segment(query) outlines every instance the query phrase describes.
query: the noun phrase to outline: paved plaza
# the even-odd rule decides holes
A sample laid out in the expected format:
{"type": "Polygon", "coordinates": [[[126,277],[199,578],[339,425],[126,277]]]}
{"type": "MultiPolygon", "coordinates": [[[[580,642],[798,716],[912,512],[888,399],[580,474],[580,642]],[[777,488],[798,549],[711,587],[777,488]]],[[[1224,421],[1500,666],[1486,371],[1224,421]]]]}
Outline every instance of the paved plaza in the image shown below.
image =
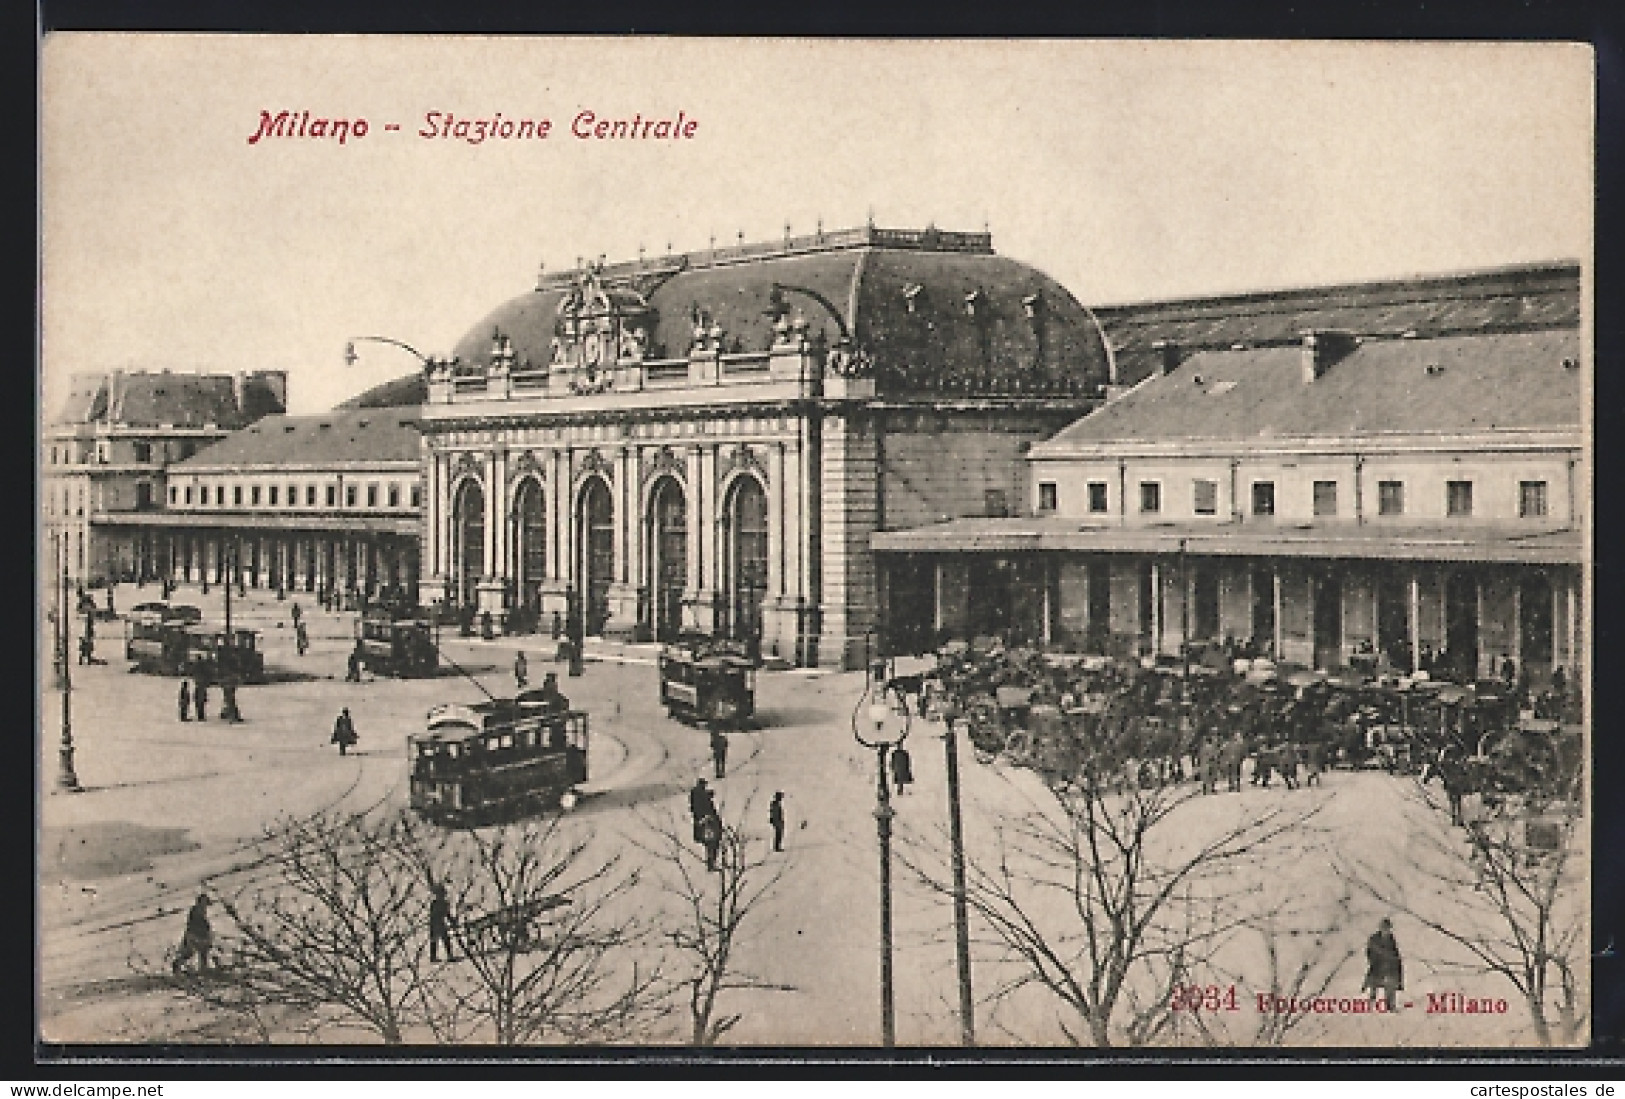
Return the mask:
{"type": "MultiPolygon", "coordinates": [[[[450,667],[429,679],[343,681],[356,616],[319,610],[308,595],[296,596],[311,630],[310,653],[296,655],[288,602],[252,591],[233,603],[233,621],[259,630],[272,682],[239,691],[244,724],[219,723],[216,691],[207,723],[176,720],[177,679],[132,673],[123,657],[122,622],[98,623],[97,665],[73,668],[73,729],[82,794],[53,794],[60,696],[48,690],[43,705],[39,973],[44,1038],[78,1041],[220,1041],[219,1024],[151,973],[180,935],[187,907],[201,886],[226,893],[250,874],[250,844],[278,815],[405,805],[405,739],[434,704],[480,700],[480,688],[450,667]],[[354,716],[360,746],[344,758],[328,743],[333,718],[346,705],[354,716]]],[[[716,782],[724,818],[765,837],[768,800],[776,789],[786,794],[788,874],[749,925],[739,964],[764,979],[794,990],[730,992],[743,1019],[730,1038],[741,1043],[872,1045],[879,1042],[878,876],[874,817],[874,756],[854,742],[851,726],[865,686],[862,673],[760,672],[757,729],[734,735],[728,777],[716,782]]],[[[597,849],[646,858],[637,842],[662,820],[684,821],[686,788],[711,769],[705,733],[669,719],[660,707],[653,646],[594,645],[581,678],[567,677],[547,638],[484,641],[447,637],[443,653],[494,693],[513,693],[513,654],[526,651],[533,683],[550,670],[591,721],[590,781],[569,822],[591,834],[597,849]]],[[[1361,997],[1362,943],[1385,911],[1341,887],[1335,866],[1351,854],[1390,867],[1408,865],[1415,829],[1415,778],[1335,771],[1317,789],[1259,789],[1195,800],[1168,827],[1194,837],[1296,798],[1294,810],[1319,810],[1276,859],[1261,859],[1245,890],[1278,894],[1292,914],[1280,930],[1283,958],[1346,962],[1327,994],[1361,997]]],[[[947,896],[925,887],[909,868],[945,866],[947,808],[941,723],[916,720],[909,735],[917,784],[897,799],[896,984],[898,1043],[948,1045],[959,1041],[951,909],[947,896]]],[[[1516,1027],[1509,1019],[1427,1015],[1421,1004],[1429,991],[1513,996],[1496,978],[1436,971],[1428,960],[1448,952],[1415,922],[1395,921],[1407,959],[1409,1009],[1396,1017],[1309,1020],[1296,1033],[1305,1041],[1421,1045],[1505,1041],[1516,1027]]],[[[1037,775],[1005,764],[980,762],[961,746],[967,844],[973,864],[992,865],[999,856],[1000,826],[1054,807],[1037,775]]],[[[988,1002],[1014,972],[996,959],[985,928],[973,927],[981,1040],[991,1043],[1065,1043],[1053,999],[1030,990],[988,1002]]],[[[1245,1008],[1224,1040],[1249,1041],[1257,1015],[1250,996],[1270,987],[1265,954],[1243,946],[1233,967],[1245,1008]]],[[[220,593],[181,589],[173,598],[202,605],[207,622],[221,618],[220,593]]],[[[157,594],[125,585],[115,593],[120,610],[157,594]]],[[[365,1040],[349,1031],[327,1040],[365,1040]]],[[[1201,1042],[1195,1031],[1172,1040],[1201,1042]]]]}

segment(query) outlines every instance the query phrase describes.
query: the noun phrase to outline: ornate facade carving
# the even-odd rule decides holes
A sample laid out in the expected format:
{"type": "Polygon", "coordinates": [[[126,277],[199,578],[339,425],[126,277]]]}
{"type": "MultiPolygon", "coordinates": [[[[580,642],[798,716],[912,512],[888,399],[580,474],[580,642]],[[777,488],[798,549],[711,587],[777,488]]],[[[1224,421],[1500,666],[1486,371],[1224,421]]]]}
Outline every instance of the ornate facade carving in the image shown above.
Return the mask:
{"type": "Polygon", "coordinates": [[[483,482],[483,471],[484,463],[472,452],[465,451],[458,454],[452,461],[450,473],[450,480],[454,482],[463,476],[471,476],[483,482]]]}
{"type": "Polygon", "coordinates": [[[544,467],[532,451],[526,450],[520,454],[511,464],[509,475],[510,485],[525,476],[533,476],[545,484],[547,478],[544,467]]]}
{"type": "Polygon", "coordinates": [[[643,483],[646,488],[656,477],[663,475],[671,475],[681,483],[685,480],[686,471],[684,463],[670,447],[664,445],[653,451],[645,451],[643,461],[643,483]]]}
{"type": "Polygon", "coordinates": [[[770,482],[767,470],[755,453],[753,448],[746,444],[739,444],[730,448],[717,477],[719,485],[725,483],[737,472],[749,471],[755,474],[765,486],[770,482]]]}
{"type": "Polygon", "coordinates": [[[600,474],[609,482],[613,484],[615,480],[614,464],[608,460],[596,449],[592,449],[585,452],[580,458],[578,462],[575,479],[578,483],[594,473],[600,474]]]}

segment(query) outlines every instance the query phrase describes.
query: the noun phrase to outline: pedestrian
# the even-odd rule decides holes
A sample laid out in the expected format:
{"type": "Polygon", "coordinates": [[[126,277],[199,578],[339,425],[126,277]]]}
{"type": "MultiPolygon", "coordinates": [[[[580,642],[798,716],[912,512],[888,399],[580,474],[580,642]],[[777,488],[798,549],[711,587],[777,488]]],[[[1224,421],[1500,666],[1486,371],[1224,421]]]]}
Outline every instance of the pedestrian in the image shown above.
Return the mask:
{"type": "Polygon", "coordinates": [[[706,867],[709,872],[718,870],[717,862],[723,835],[720,817],[714,810],[701,821],[699,827],[700,840],[706,851],[706,867]]]}
{"type": "Polygon", "coordinates": [[[304,622],[300,621],[295,623],[296,647],[298,655],[302,656],[307,653],[309,646],[308,630],[304,622]]]}
{"type": "Polygon", "coordinates": [[[1278,769],[1288,790],[1298,789],[1299,784],[1298,779],[1299,755],[1298,748],[1295,742],[1287,741],[1278,747],[1276,757],[1278,769]]]}
{"type": "Polygon", "coordinates": [[[114,597],[114,591],[112,583],[110,582],[106,592],[105,608],[107,616],[111,618],[116,616],[114,597]]]}
{"type": "Polygon", "coordinates": [[[93,661],[93,638],[88,632],[81,636],[78,647],[78,665],[90,665],[93,661]]]}
{"type": "Polygon", "coordinates": [[[190,682],[183,678],[180,685],[178,699],[178,712],[179,720],[183,722],[190,722],[191,696],[190,682]]]}
{"type": "Polygon", "coordinates": [[[290,605],[290,613],[292,624],[297,632],[301,622],[302,612],[297,600],[290,605]]]}
{"type": "Polygon", "coordinates": [[[775,792],[769,805],[769,822],[773,832],[773,851],[782,852],[785,827],[785,819],[783,805],[784,796],[783,792],[775,792]]]}
{"type": "Polygon", "coordinates": [[[693,835],[696,843],[703,842],[701,825],[705,818],[716,813],[713,796],[702,776],[689,791],[689,804],[693,825],[693,835]]]}
{"type": "Polygon", "coordinates": [[[1203,795],[1216,793],[1219,767],[1218,762],[1219,750],[1212,737],[1204,736],[1197,750],[1197,766],[1201,783],[1201,791],[1203,795]]]}
{"type": "Polygon", "coordinates": [[[1241,733],[1237,729],[1221,748],[1221,763],[1227,782],[1228,792],[1240,792],[1242,768],[1246,753],[1245,743],[1241,733]]]}
{"type": "Polygon", "coordinates": [[[900,743],[891,751],[891,762],[892,776],[898,795],[904,794],[909,784],[913,782],[911,758],[907,750],[900,743]]]}
{"type": "Polygon", "coordinates": [[[195,956],[197,960],[197,970],[200,974],[209,968],[209,958],[212,948],[212,930],[207,915],[208,897],[201,893],[189,910],[180,946],[172,965],[172,972],[178,976],[184,963],[195,956]]]}
{"type": "Polygon", "coordinates": [[[349,710],[346,706],[335,721],[334,728],[330,742],[338,745],[340,755],[345,756],[349,748],[354,746],[358,739],[349,710]]]}
{"type": "Polygon", "coordinates": [[[516,655],[513,669],[516,682],[516,688],[521,691],[526,688],[528,680],[528,665],[526,657],[523,651],[519,651],[516,655]]]}
{"type": "Polygon", "coordinates": [[[726,735],[714,721],[711,726],[710,739],[710,747],[714,765],[715,778],[720,779],[725,778],[728,746],[726,735]]]}
{"type": "Polygon", "coordinates": [[[244,720],[237,705],[237,684],[234,677],[228,677],[222,683],[222,700],[221,719],[230,723],[240,723],[244,720]]]}
{"type": "Polygon", "coordinates": [[[358,638],[349,655],[347,662],[346,682],[361,682],[362,652],[362,643],[358,638]]]}
{"type": "Polygon", "coordinates": [[[449,930],[454,924],[444,884],[435,883],[432,887],[432,897],[428,911],[430,961],[437,961],[437,946],[443,948],[446,962],[455,960],[449,935],[449,930]]]}
{"type": "Polygon", "coordinates": [[[1325,767],[1326,744],[1319,740],[1313,740],[1307,745],[1306,756],[1306,776],[1304,782],[1305,786],[1322,785],[1322,777],[1325,767]]]}
{"type": "Polygon", "coordinates": [[[1515,686],[1517,679],[1517,667],[1515,661],[1508,655],[1503,655],[1499,673],[1505,686],[1509,691],[1515,686]]]}
{"type": "Polygon", "coordinates": [[[194,681],[193,696],[197,720],[201,722],[206,721],[207,693],[207,679],[200,674],[194,681]]]}
{"type": "Polygon", "coordinates": [[[1395,999],[1397,991],[1403,988],[1403,965],[1401,955],[1392,931],[1391,921],[1384,917],[1380,922],[1377,930],[1368,940],[1366,951],[1368,966],[1363,987],[1369,991],[1369,999],[1374,1002],[1380,990],[1387,1010],[1391,1012],[1396,1008],[1395,999]]]}

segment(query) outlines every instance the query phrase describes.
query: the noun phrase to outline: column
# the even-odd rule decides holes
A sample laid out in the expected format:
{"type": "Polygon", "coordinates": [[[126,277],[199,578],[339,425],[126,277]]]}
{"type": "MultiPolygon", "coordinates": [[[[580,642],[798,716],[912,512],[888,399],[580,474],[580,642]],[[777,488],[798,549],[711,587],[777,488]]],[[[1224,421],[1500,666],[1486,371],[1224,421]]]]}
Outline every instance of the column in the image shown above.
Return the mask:
{"type": "Polygon", "coordinates": [[[1272,640],[1273,650],[1273,659],[1279,663],[1281,659],[1283,640],[1283,608],[1281,579],[1279,565],[1275,563],[1272,567],[1272,590],[1274,635],[1272,640]]]}
{"type": "Polygon", "coordinates": [[[701,574],[701,543],[704,538],[704,515],[702,501],[702,489],[701,446],[691,446],[685,457],[685,477],[688,496],[687,502],[689,535],[686,541],[685,600],[693,600],[703,585],[701,574]]]}
{"type": "Polygon", "coordinates": [[[1150,585],[1152,589],[1150,634],[1152,656],[1160,654],[1162,638],[1162,606],[1163,596],[1160,563],[1153,560],[1150,566],[1150,585]]]}
{"type": "Polygon", "coordinates": [[[1408,638],[1410,650],[1410,668],[1412,675],[1420,670],[1420,598],[1419,569],[1413,565],[1409,571],[1408,584],[1408,638]]]}
{"type": "Polygon", "coordinates": [[[768,590],[766,594],[769,599],[781,599],[785,592],[786,533],[784,519],[784,444],[780,441],[769,448],[768,523],[770,533],[768,590]]]}

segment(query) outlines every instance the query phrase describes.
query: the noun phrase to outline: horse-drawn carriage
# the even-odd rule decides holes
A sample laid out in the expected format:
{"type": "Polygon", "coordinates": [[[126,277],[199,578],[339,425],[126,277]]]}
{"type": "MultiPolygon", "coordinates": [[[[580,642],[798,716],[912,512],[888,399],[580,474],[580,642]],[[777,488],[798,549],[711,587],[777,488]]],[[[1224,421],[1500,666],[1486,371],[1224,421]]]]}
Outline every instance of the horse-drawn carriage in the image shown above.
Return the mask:
{"type": "Polygon", "coordinates": [[[659,658],[660,698],[670,716],[689,723],[734,728],[746,728],[753,719],[756,665],[747,655],[742,645],[718,639],[698,638],[664,645],[659,658]]]}
{"type": "Polygon", "coordinates": [[[568,808],[574,803],[575,787],[587,780],[588,718],[585,712],[558,708],[540,691],[527,691],[512,699],[497,699],[473,705],[447,704],[429,711],[424,732],[408,736],[411,807],[428,819],[447,824],[473,824],[553,807],[568,808]]]}
{"type": "Polygon", "coordinates": [[[201,612],[196,606],[147,603],[132,609],[126,619],[125,654],[137,671],[176,676],[202,677],[214,682],[262,682],[265,676],[265,664],[255,631],[243,629],[215,630],[201,625],[201,612]]]}

